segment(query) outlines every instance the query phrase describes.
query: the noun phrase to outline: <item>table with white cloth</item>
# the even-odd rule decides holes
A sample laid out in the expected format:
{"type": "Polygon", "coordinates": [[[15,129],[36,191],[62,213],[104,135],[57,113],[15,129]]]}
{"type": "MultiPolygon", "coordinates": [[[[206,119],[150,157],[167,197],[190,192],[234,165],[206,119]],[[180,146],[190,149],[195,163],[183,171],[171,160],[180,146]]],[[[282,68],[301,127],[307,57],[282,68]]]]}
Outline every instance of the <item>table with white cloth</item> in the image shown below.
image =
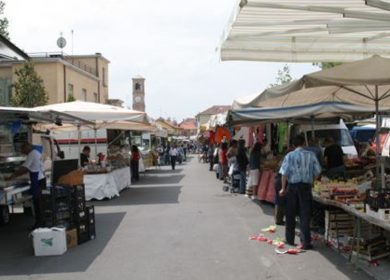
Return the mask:
{"type": "Polygon", "coordinates": [[[131,175],[129,166],[124,168],[116,169],[112,171],[107,173],[97,174],[85,174],[84,177],[85,190],[86,200],[96,199],[101,200],[106,198],[110,199],[114,197],[119,196],[120,191],[131,186],[131,175]]]}

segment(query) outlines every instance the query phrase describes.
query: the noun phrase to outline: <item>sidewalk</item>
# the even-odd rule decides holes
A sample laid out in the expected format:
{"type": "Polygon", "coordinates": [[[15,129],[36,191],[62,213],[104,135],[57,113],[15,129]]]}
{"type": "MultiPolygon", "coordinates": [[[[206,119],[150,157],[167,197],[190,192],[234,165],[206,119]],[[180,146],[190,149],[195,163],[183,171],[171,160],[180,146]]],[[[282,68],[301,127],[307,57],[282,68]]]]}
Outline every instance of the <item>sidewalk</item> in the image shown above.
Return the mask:
{"type": "MultiPolygon", "coordinates": [[[[121,193],[121,197],[107,201],[94,202],[96,210],[97,239],[70,250],[64,256],[39,258],[32,256],[31,242],[27,237],[28,232],[19,221],[24,217],[16,217],[11,225],[0,228],[0,279],[88,279],[99,280],[134,279],[138,280],[149,279],[167,280],[184,279],[221,279],[226,280],[249,279],[322,279],[326,280],[361,279],[372,279],[361,271],[357,271],[336,253],[321,244],[316,244],[316,249],[297,256],[289,255],[277,255],[274,251],[274,247],[267,244],[248,240],[249,235],[260,232],[260,229],[273,224],[272,207],[265,205],[260,206],[243,196],[222,192],[222,182],[215,180],[215,173],[209,172],[206,164],[199,163],[194,156],[188,163],[181,165],[174,172],[165,167],[158,170],[153,170],[141,178],[139,183],[121,193]]],[[[273,236],[284,237],[283,227],[279,227],[273,236]]]]}

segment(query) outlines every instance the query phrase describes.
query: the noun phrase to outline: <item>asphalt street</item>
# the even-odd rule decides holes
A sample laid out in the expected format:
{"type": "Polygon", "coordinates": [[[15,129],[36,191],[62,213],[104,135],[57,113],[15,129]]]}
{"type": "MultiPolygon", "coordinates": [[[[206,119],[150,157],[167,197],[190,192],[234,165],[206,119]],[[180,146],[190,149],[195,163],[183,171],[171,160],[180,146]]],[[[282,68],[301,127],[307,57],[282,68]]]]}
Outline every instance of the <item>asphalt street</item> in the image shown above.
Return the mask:
{"type": "MultiPolygon", "coordinates": [[[[273,245],[247,240],[251,234],[259,233],[261,229],[273,224],[273,207],[256,203],[243,196],[223,192],[221,182],[215,179],[215,173],[209,172],[206,164],[199,163],[195,156],[189,162],[178,166],[174,172],[167,167],[151,171],[142,176],[139,183],[122,192],[120,197],[111,200],[95,202],[96,212],[97,238],[68,251],[65,255],[54,257],[34,257],[24,215],[15,215],[10,225],[0,228],[0,279],[14,280],[19,279],[48,279],[52,280],[87,279],[100,280],[134,279],[138,280],[213,279],[233,280],[242,279],[295,279],[299,280],[310,279],[342,280],[347,279],[371,279],[368,275],[353,266],[331,249],[327,248],[320,240],[315,243],[315,250],[305,252],[299,255],[280,255],[275,253],[273,245]]],[[[283,227],[278,227],[276,233],[267,235],[271,238],[284,237],[283,227]]]]}

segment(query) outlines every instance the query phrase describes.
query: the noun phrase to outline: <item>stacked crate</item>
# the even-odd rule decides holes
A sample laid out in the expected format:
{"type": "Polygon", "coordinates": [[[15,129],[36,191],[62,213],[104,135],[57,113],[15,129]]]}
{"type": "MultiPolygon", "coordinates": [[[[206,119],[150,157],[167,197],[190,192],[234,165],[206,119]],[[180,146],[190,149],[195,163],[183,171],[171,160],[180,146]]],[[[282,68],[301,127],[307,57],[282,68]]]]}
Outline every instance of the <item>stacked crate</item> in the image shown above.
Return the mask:
{"type": "Polygon", "coordinates": [[[326,210],[325,213],[325,236],[332,238],[337,238],[341,236],[352,236],[353,234],[353,230],[354,220],[352,216],[344,211],[336,209],[334,210],[326,210]]]}
{"type": "Polygon", "coordinates": [[[57,186],[42,191],[41,202],[41,227],[65,227],[66,229],[70,229],[74,227],[73,220],[72,198],[70,189],[66,187],[57,186]]]}
{"type": "Polygon", "coordinates": [[[64,227],[68,230],[77,229],[77,243],[80,244],[90,240],[95,239],[96,234],[95,227],[95,223],[94,206],[86,206],[85,195],[85,189],[84,185],[56,185],[46,190],[42,191],[42,205],[41,209],[42,213],[42,226],[47,227],[64,227]]]}

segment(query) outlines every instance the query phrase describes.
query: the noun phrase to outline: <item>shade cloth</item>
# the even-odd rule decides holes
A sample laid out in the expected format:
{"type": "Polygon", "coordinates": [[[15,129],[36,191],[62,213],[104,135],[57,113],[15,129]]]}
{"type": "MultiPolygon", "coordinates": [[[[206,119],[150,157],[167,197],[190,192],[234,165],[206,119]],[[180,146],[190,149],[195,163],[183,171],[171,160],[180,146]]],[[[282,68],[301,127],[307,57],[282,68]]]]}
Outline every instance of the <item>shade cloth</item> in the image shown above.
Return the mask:
{"type": "Polygon", "coordinates": [[[276,0],[271,1],[263,0],[242,0],[237,3],[226,29],[221,47],[221,60],[230,60],[270,61],[297,62],[342,62],[358,60],[376,54],[390,57],[390,50],[388,46],[390,42],[390,1],[380,0],[276,0]]]}
{"type": "Polygon", "coordinates": [[[90,121],[97,122],[99,121],[106,122],[125,120],[137,122],[144,122],[146,118],[146,114],[143,112],[137,111],[115,106],[91,102],[76,101],[72,102],[60,103],[36,107],[34,109],[35,111],[40,112],[54,112],[65,113],[78,118],[90,121]]]}
{"type": "Polygon", "coordinates": [[[329,121],[338,119],[340,117],[347,120],[352,120],[361,117],[366,117],[372,114],[372,108],[368,106],[354,105],[336,102],[321,102],[323,103],[312,104],[300,106],[263,108],[249,108],[238,110],[231,110],[228,117],[230,125],[238,125],[243,124],[248,125],[261,123],[278,122],[285,121],[299,123],[310,123],[313,118],[315,118],[317,124],[323,121],[329,121]]]}

